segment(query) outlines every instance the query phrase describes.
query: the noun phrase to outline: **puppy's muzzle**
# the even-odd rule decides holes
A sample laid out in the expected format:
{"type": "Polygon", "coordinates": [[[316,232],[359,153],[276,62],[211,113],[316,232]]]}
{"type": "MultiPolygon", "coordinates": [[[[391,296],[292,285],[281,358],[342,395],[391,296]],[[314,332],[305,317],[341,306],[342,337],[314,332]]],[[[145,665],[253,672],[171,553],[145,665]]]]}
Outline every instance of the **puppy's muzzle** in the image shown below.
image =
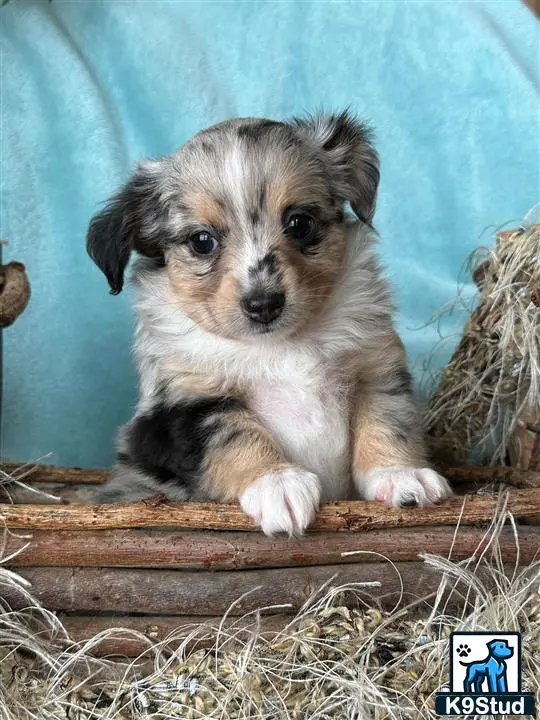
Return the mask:
{"type": "Polygon", "coordinates": [[[242,309],[244,313],[251,321],[264,325],[266,325],[276,320],[282,313],[285,303],[285,294],[281,292],[264,293],[265,292],[254,292],[244,296],[241,301],[242,309]]]}

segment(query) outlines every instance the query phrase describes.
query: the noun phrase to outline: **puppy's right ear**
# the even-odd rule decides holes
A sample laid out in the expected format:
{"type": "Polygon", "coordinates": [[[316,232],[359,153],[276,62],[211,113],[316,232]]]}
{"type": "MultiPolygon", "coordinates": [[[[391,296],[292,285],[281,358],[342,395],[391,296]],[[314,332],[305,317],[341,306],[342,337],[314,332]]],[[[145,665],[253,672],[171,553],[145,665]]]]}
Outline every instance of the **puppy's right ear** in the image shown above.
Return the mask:
{"type": "Polygon", "coordinates": [[[379,159],[372,142],[372,133],[369,127],[362,122],[348,109],[338,114],[328,114],[321,113],[310,117],[293,119],[293,125],[298,132],[322,151],[322,156],[328,167],[333,180],[336,194],[341,201],[348,201],[358,218],[369,225],[375,212],[376,198],[379,181],[379,159]]]}
{"type": "Polygon", "coordinates": [[[120,294],[124,283],[124,272],[133,249],[149,257],[163,257],[163,250],[160,244],[160,229],[163,225],[165,214],[164,201],[159,189],[159,162],[151,162],[140,166],[128,182],[116,195],[111,198],[105,208],[92,219],[87,236],[87,249],[90,256],[105,275],[110,285],[112,294],[120,294]]]}

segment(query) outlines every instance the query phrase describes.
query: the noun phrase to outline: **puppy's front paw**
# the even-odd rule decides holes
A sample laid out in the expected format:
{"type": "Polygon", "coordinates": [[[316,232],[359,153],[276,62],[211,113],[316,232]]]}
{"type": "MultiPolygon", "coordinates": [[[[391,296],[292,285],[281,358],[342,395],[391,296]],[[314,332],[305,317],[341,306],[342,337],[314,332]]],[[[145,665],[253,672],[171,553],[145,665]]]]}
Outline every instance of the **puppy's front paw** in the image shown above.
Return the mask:
{"type": "Polygon", "coordinates": [[[429,468],[416,469],[412,468],[374,468],[366,473],[362,479],[362,491],[365,499],[383,501],[386,505],[397,507],[434,505],[453,494],[445,478],[429,468]]]}
{"type": "Polygon", "coordinates": [[[255,480],[240,497],[240,504],[245,513],[268,535],[284,532],[291,536],[295,534],[302,534],[312,521],[319,506],[321,491],[320,481],[316,475],[298,467],[291,466],[266,473],[255,480]]]}

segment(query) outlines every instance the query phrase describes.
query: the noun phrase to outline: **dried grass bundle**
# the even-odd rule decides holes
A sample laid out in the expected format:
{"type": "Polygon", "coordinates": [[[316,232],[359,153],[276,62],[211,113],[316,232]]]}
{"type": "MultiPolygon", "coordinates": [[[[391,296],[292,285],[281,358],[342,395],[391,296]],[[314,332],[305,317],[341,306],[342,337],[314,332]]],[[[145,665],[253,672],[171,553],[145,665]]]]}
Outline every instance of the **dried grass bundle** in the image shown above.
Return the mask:
{"type": "Polygon", "coordinates": [[[497,233],[496,249],[476,251],[470,261],[474,280],[480,291],[479,303],[466,325],[463,336],[449,362],[442,372],[439,383],[430,399],[427,415],[427,425],[438,460],[455,463],[472,462],[511,465],[525,469],[540,469],[540,223],[522,229],[497,233]]]}

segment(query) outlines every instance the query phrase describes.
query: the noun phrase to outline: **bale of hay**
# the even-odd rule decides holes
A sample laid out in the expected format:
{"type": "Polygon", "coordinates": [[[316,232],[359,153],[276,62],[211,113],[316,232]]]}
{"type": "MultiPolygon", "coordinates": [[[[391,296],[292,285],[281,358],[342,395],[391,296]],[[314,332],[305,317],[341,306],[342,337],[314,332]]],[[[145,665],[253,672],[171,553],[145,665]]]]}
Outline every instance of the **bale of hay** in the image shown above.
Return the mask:
{"type": "Polygon", "coordinates": [[[498,232],[495,249],[477,251],[472,258],[473,278],[480,291],[479,301],[466,326],[462,338],[448,364],[442,371],[439,383],[430,398],[427,416],[427,425],[436,457],[447,462],[511,465],[523,469],[536,470],[540,469],[540,223],[512,231],[498,232]]]}

